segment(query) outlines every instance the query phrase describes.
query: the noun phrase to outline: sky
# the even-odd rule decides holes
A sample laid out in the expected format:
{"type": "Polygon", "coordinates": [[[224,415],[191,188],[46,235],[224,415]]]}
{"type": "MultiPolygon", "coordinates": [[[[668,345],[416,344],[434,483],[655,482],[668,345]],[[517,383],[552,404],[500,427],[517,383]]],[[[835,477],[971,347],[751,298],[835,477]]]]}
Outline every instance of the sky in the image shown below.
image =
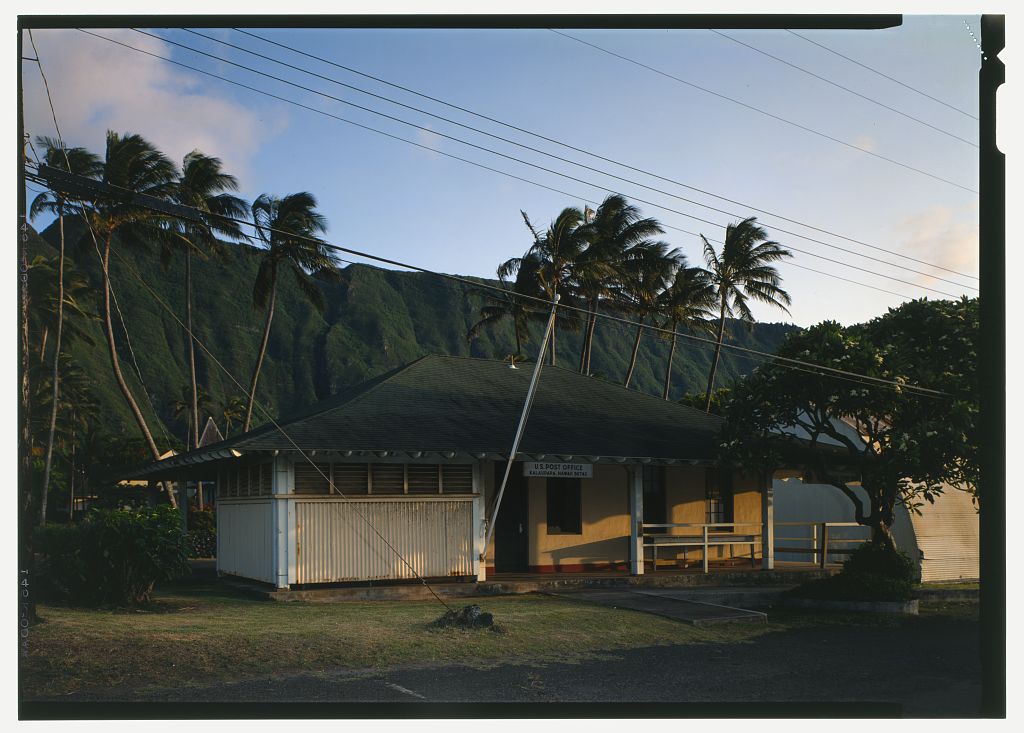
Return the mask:
{"type": "MultiPolygon", "coordinates": [[[[802,35],[970,114],[955,111],[784,31],[702,30],[564,30],[572,36],[705,88],[695,88],[546,29],[470,30],[258,30],[269,39],[644,171],[637,172],[438,104],[228,29],[201,32],[328,77],[316,78],[178,29],[151,30],[156,39],[124,28],[96,33],[420,144],[416,147],[70,29],[33,32],[65,141],[101,152],[106,129],[141,133],[178,161],[194,147],[220,158],[240,180],[243,197],[311,191],[329,222],[328,241],[443,272],[492,277],[499,262],[522,254],[532,242],[519,210],[543,226],[567,206],[595,205],[615,190],[667,226],[663,239],[684,252],[691,264],[703,264],[699,234],[721,241],[726,224],[754,215],[781,245],[801,250],[779,268],[793,301],[789,313],[755,304],[757,319],[809,325],[828,318],[851,324],[871,318],[909,298],[976,295],[978,178],[977,116],[978,16],[905,16],[901,27],[871,31],[803,30],[802,35]],[[332,78],[599,170],[588,170],[338,86],[332,78]],[[738,40],[904,113],[898,113],[767,57],[738,40]],[[333,100],[233,66],[240,63],[337,98],[333,100]],[[447,134],[548,169],[544,171],[437,135],[447,134]],[[339,98],[412,122],[420,129],[345,105],[339,98]],[[485,170],[425,148],[437,149],[510,174],[485,170]],[[169,40],[223,57],[222,62],[173,46],[169,40]],[[751,106],[821,134],[780,122],[751,106]],[[913,262],[865,244],[928,263],[913,262]]],[[[53,123],[37,67],[23,65],[26,129],[33,135],[54,135],[53,123]]]]}

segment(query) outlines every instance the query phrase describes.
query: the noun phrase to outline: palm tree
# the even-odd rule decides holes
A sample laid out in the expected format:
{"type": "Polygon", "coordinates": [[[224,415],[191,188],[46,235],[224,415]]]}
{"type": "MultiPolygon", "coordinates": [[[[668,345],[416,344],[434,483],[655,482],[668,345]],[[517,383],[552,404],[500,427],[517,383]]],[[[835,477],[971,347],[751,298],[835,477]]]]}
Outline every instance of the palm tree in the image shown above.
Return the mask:
{"type": "Polygon", "coordinates": [[[767,232],[756,223],[756,217],[750,217],[740,222],[728,225],[721,253],[717,253],[702,233],[704,255],[719,309],[719,322],[717,340],[706,391],[705,411],[710,411],[716,373],[724,337],[726,317],[736,315],[749,325],[754,319],[747,302],[752,299],[780,308],[788,313],[786,306],[792,302],[789,294],[780,287],[781,278],[775,267],[769,264],[793,255],[776,242],[768,240],[767,232]]]}
{"type": "MultiPolygon", "coordinates": [[[[130,198],[96,197],[87,211],[90,228],[88,234],[99,251],[102,279],[104,328],[113,374],[120,390],[138,426],[152,458],[159,461],[160,454],[145,418],[121,370],[114,332],[111,310],[111,285],[109,261],[115,233],[121,245],[140,246],[146,243],[160,242],[166,237],[166,229],[162,227],[167,217],[135,203],[130,198]]],[[[101,180],[112,187],[165,200],[173,194],[177,173],[174,163],[138,134],[119,134],[108,130],[104,160],[101,164],[101,180]]],[[[164,488],[173,507],[177,504],[170,482],[164,482],[164,488]]]]}
{"type": "Polygon", "coordinates": [[[241,422],[244,418],[246,406],[246,400],[236,395],[232,395],[219,404],[220,414],[225,426],[224,437],[229,437],[230,429],[233,424],[241,422]]]}
{"type": "MultiPolygon", "coordinates": [[[[64,307],[66,300],[64,276],[65,243],[64,216],[69,207],[66,198],[57,191],[47,191],[37,196],[31,204],[30,215],[33,220],[44,212],[56,215],[58,220],[59,240],[57,275],[55,342],[52,375],[52,400],[49,431],[44,466],[44,473],[40,509],[40,525],[45,523],[59,400],[61,351],[64,325],[64,307]]],[[[67,148],[59,142],[47,137],[38,137],[37,142],[44,152],[44,159],[47,166],[78,175],[94,178],[99,175],[99,158],[83,148],[67,148]]],[[[40,358],[44,359],[47,328],[43,329],[40,358]]]]}
{"type": "Polygon", "coordinates": [[[480,320],[471,326],[467,333],[467,339],[472,340],[482,328],[494,325],[507,318],[512,319],[516,346],[514,357],[520,357],[524,343],[529,339],[529,323],[546,321],[547,316],[530,298],[541,298],[545,295],[541,289],[537,276],[540,263],[536,257],[528,256],[521,261],[516,273],[516,280],[510,285],[499,269],[499,279],[502,284],[503,291],[499,293],[491,288],[476,288],[469,291],[481,295],[487,301],[479,310],[480,320]]]}
{"type": "Polygon", "coordinates": [[[669,396],[674,356],[678,337],[677,330],[681,326],[689,330],[708,330],[715,303],[715,295],[708,272],[702,268],[682,266],[676,271],[672,284],[662,292],[656,309],[663,319],[663,325],[671,330],[671,344],[665,372],[663,399],[668,400],[669,396]]]}
{"type": "MultiPolygon", "coordinates": [[[[575,207],[566,207],[554,220],[543,235],[533,226],[527,214],[521,211],[524,221],[534,238],[534,243],[523,258],[511,258],[498,267],[498,276],[503,279],[517,273],[524,265],[529,266],[531,257],[537,262],[536,278],[546,298],[553,301],[556,295],[562,298],[563,303],[572,296],[578,261],[587,244],[577,232],[584,219],[584,213],[575,207]]],[[[557,314],[553,321],[550,339],[550,365],[556,365],[556,328],[558,321],[557,314]]],[[[573,316],[563,316],[562,322],[571,329],[579,324],[573,316]]]]}
{"type": "Polygon", "coordinates": [[[59,256],[49,257],[38,255],[28,264],[28,296],[30,312],[30,329],[37,334],[38,343],[32,346],[37,350],[39,363],[45,363],[50,347],[57,349],[50,341],[49,334],[60,334],[60,349],[75,339],[93,346],[90,334],[79,324],[83,321],[99,320],[99,316],[90,308],[96,292],[87,277],[79,270],[68,271],[63,268],[59,256]],[[59,296],[63,289],[63,299],[59,296]]]}
{"type": "Polygon", "coordinates": [[[197,392],[192,392],[190,388],[187,386],[183,388],[181,397],[172,403],[174,417],[178,419],[184,419],[186,426],[186,437],[185,446],[198,445],[198,439],[192,437],[200,431],[199,413],[200,408],[203,413],[210,412],[212,400],[202,387],[198,388],[197,392]],[[198,405],[198,409],[194,409],[194,405],[198,405]]]}
{"type": "Polygon", "coordinates": [[[587,249],[582,253],[577,271],[577,288],[580,299],[585,302],[588,313],[580,360],[580,373],[590,374],[592,345],[601,300],[611,298],[618,283],[619,266],[631,248],[663,232],[660,222],[652,218],[641,218],[639,209],[628,203],[624,197],[618,194],[608,195],[578,232],[588,243],[587,249]]]}
{"type": "MultiPolygon", "coordinates": [[[[235,240],[242,239],[239,223],[231,220],[243,218],[248,213],[245,201],[227,192],[239,190],[236,177],[223,172],[221,160],[194,150],[185,156],[180,177],[177,181],[172,196],[175,202],[203,212],[202,221],[178,219],[172,221],[173,241],[183,250],[185,261],[185,335],[187,340],[191,390],[191,425],[199,426],[199,411],[196,373],[195,340],[192,318],[192,283],[191,262],[193,253],[202,256],[220,246],[216,234],[235,240]]],[[[192,444],[185,447],[198,448],[199,432],[198,427],[192,431],[192,444]]]]}
{"type": "Polygon", "coordinates": [[[685,263],[685,259],[678,249],[669,249],[669,245],[663,242],[643,242],[631,248],[621,266],[623,308],[634,315],[638,322],[636,334],[627,371],[623,385],[628,387],[634,372],[644,325],[647,318],[657,313],[662,292],[668,287],[676,270],[685,263]]]}
{"type": "Polygon", "coordinates": [[[268,344],[276,300],[279,271],[281,267],[291,271],[300,290],[316,309],[322,312],[325,306],[323,296],[312,275],[335,279],[339,276],[337,265],[324,241],[316,236],[325,232],[327,227],[326,219],[316,210],[317,203],[313,195],[305,191],[278,198],[263,193],[252,205],[252,213],[258,237],[264,248],[253,291],[253,303],[257,309],[266,309],[266,319],[247,402],[243,432],[250,428],[258,381],[268,344]]]}

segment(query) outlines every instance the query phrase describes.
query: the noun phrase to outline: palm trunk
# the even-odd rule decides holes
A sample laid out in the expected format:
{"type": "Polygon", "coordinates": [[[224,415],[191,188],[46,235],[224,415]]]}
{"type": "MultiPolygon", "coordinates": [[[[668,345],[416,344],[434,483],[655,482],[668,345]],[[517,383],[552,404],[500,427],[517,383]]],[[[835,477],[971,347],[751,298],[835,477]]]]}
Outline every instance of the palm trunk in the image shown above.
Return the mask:
{"type": "Polygon", "coordinates": [[[625,379],[624,386],[628,388],[634,371],[638,355],[638,351],[643,328],[644,317],[641,317],[638,327],[632,350],[629,367],[625,379]]]}
{"type": "MultiPolygon", "coordinates": [[[[103,288],[104,326],[113,373],[122,394],[128,405],[145,440],[154,460],[159,460],[160,454],[144,417],[121,371],[112,323],[111,308],[111,285],[109,273],[109,258],[111,247],[112,234],[106,237],[101,262],[101,268],[103,288]]],[[[163,482],[163,487],[171,505],[177,509],[177,502],[169,482],[163,482]]]]}
{"type": "Polygon", "coordinates": [[[267,308],[267,316],[260,348],[252,378],[243,431],[247,432],[250,428],[258,380],[267,349],[276,300],[276,293],[277,271],[275,267],[271,277],[271,289],[270,298],[267,308]]]}
{"type": "Polygon", "coordinates": [[[671,384],[671,380],[673,363],[677,342],[677,335],[676,333],[677,323],[673,321],[672,326],[673,332],[671,342],[670,352],[668,358],[665,375],[663,395],[663,400],[668,400],[671,384]]]}
{"type": "Polygon", "coordinates": [[[596,329],[596,325],[598,316],[598,310],[600,302],[598,298],[595,298],[593,304],[592,315],[588,324],[587,342],[586,346],[584,370],[582,374],[589,375],[591,372],[591,358],[594,334],[596,329]]]}
{"type": "Polygon", "coordinates": [[[52,401],[46,455],[44,465],[44,471],[39,520],[40,526],[45,525],[46,519],[48,491],[52,466],[52,462],[59,397],[59,362],[62,340],[64,293],[63,274],[65,247],[63,209],[58,208],[59,234],[57,326],[56,327],[52,376],[52,401]]]}
{"type": "Polygon", "coordinates": [[[46,344],[48,339],[49,330],[47,326],[44,325],[42,328],[41,341],[39,352],[39,361],[42,365],[45,361],[46,344]]]}
{"type": "Polygon", "coordinates": [[[725,302],[723,299],[720,312],[720,323],[716,345],[710,371],[706,393],[705,411],[709,414],[711,404],[715,378],[724,336],[725,318],[725,302]]]}
{"type": "Polygon", "coordinates": [[[186,311],[186,335],[188,342],[189,361],[191,385],[191,406],[192,423],[194,427],[192,439],[192,447],[198,448],[199,438],[198,430],[199,418],[197,399],[197,390],[196,369],[192,315],[191,280],[191,254],[186,248],[185,257],[185,289],[186,311]]]}

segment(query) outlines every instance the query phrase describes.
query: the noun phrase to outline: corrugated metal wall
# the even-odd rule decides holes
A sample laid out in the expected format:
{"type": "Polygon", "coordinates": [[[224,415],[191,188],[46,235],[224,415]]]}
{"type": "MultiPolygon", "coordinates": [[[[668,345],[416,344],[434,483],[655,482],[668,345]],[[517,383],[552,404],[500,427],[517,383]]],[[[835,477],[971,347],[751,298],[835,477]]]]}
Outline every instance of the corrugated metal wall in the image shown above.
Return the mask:
{"type": "Polygon", "coordinates": [[[403,499],[398,501],[296,501],[296,520],[298,541],[296,582],[302,584],[366,580],[415,578],[417,572],[421,577],[473,576],[472,539],[472,502],[468,500],[425,500],[403,499]],[[368,525],[360,513],[412,567],[407,566],[368,525]]]}
{"type": "Polygon", "coordinates": [[[979,516],[968,493],[947,487],[942,495],[938,496],[934,504],[925,503],[921,508],[922,515],[911,514],[910,520],[913,526],[918,548],[922,554],[922,582],[950,581],[979,578],[979,516]]]}
{"type": "Polygon", "coordinates": [[[236,501],[222,500],[217,506],[218,536],[218,568],[220,572],[270,583],[275,582],[273,561],[274,543],[272,501],[258,501],[248,500],[236,501]]]}

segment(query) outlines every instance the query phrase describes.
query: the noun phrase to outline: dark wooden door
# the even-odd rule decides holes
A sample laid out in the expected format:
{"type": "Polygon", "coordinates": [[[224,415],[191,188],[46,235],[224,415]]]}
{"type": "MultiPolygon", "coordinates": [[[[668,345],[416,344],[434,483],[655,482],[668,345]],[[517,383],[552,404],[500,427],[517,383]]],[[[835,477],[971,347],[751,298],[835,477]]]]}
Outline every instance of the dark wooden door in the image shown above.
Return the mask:
{"type": "MultiPolygon", "coordinates": [[[[522,463],[516,462],[513,466],[503,495],[494,530],[495,548],[495,568],[497,572],[526,572],[528,568],[528,499],[527,480],[523,475],[522,463]]],[[[495,461],[495,488],[500,487],[506,464],[495,461]]]]}

